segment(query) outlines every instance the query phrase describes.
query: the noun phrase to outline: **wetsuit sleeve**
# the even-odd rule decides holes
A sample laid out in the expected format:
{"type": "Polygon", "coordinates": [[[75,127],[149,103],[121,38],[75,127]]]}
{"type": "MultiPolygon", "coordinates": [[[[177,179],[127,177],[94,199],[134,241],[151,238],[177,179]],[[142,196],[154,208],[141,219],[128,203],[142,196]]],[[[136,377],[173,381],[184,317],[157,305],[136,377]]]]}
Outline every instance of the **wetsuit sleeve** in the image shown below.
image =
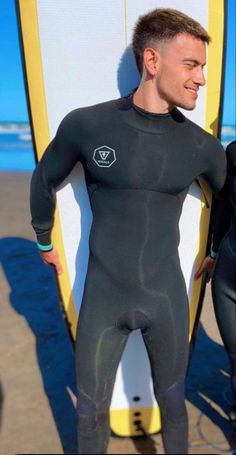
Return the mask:
{"type": "Polygon", "coordinates": [[[233,168],[233,164],[230,153],[230,146],[226,147],[227,169],[227,176],[224,185],[222,189],[215,197],[213,203],[213,225],[212,246],[212,250],[216,253],[218,252],[219,246],[223,238],[227,232],[230,226],[231,211],[230,196],[230,181],[232,177],[233,168]]]}
{"type": "Polygon", "coordinates": [[[69,114],[62,121],[54,138],[47,148],[41,160],[38,164],[34,172],[31,180],[30,197],[30,205],[32,220],[32,225],[36,233],[37,241],[42,245],[47,245],[51,243],[51,232],[53,225],[56,200],[56,189],[68,175],[78,160],[80,160],[80,155],[77,138],[79,133],[75,123],[74,116],[69,114]]]}
{"type": "Polygon", "coordinates": [[[225,182],[226,176],[226,170],[227,166],[226,159],[226,155],[224,149],[219,141],[212,137],[212,141],[209,146],[207,157],[207,166],[206,170],[203,175],[206,179],[211,187],[213,193],[218,193],[222,189],[225,182]]]}

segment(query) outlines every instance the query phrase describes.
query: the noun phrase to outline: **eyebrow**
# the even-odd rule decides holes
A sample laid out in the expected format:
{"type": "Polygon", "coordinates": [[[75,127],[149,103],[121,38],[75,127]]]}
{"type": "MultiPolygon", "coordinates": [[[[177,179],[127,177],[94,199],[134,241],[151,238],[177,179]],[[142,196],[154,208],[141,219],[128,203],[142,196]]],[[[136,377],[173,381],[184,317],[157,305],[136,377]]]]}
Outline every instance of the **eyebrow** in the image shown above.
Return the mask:
{"type": "Polygon", "coordinates": [[[206,63],[205,61],[202,65],[201,62],[196,59],[190,58],[184,58],[183,61],[186,62],[192,62],[197,65],[201,65],[202,67],[206,65],[206,63]]]}

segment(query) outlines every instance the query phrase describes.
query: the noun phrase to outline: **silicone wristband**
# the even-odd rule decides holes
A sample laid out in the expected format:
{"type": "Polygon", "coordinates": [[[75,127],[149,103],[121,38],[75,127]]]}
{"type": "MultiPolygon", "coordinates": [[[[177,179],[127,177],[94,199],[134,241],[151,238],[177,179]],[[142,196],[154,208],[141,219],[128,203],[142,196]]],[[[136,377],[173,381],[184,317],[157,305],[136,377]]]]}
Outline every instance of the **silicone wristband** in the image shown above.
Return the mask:
{"type": "Polygon", "coordinates": [[[47,252],[51,251],[53,249],[53,245],[52,244],[46,245],[42,245],[38,243],[37,244],[37,245],[40,251],[47,252]]]}
{"type": "Polygon", "coordinates": [[[212,249],[210,252],[210,256],[212,259],[216,259],[217,255],[217,253],[215,253],[212,249]]]}

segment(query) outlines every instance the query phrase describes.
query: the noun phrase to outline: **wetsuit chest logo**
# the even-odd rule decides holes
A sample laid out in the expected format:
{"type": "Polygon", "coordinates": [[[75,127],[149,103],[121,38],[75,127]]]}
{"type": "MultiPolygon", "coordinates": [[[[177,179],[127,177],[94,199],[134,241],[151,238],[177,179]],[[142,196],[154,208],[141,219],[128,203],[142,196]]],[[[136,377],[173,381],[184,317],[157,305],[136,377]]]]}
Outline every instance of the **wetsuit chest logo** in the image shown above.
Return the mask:
{"type": "Polygon", "coordinates": [[[116,157],[115,150],[105,145],[94,150],[93,159],[98,166],[101,167],[106,167],[108,168],[116,161],[116,157]]]}

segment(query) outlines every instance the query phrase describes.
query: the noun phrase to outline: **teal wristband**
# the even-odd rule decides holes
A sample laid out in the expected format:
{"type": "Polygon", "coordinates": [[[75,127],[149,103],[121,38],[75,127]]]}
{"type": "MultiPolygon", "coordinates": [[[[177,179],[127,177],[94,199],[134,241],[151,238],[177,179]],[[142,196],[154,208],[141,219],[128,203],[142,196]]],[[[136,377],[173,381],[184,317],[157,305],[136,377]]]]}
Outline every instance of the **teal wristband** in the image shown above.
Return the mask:
{"type": "Polygon", "coordinates": [[[217,253],[216,253],[211,249],[210,253],[210,257],[213,259],[216,259],[217,255],[217,253]]]}
{"type": "Polygon", "coordinates": [[[46,245],[42,245],[38,243],[37,244],[37,245],[40,251],[47,252],[51,251],[53,249],[53,245],[52,244],[46,245]]]}

